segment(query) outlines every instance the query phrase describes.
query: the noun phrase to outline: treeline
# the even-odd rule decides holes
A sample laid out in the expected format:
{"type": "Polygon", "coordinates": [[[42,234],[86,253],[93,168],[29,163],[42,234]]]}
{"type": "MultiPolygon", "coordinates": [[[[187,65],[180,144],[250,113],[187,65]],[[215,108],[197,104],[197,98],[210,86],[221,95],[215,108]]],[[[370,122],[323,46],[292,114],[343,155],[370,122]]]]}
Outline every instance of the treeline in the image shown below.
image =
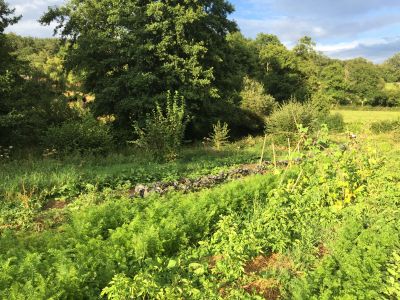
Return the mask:
{"type": "MultiPolygon", "coordinates": [[[[84,138],[87,131],[100,132],[90,126],[101,126],[99,139],[112,135],[113,140],[122,143],[135,138],[134,124],[140,127],[144,124],[157,105],[165,107],[168,92],[177,92],[185,100],[185,112],[189,120],[185,138],[192,140],[207,136],[217,121],[226,122],[230,127],[232,137],[264,131],[266,118],[283,103],[291,101],[306,103],[325,116],[332,105],[353,105],[396,106],[400,104],[400,53],[378,66],[362,58],[343,61],[329,58],[315,50],[315,44],[310,37],[302,37],[293,49],[289,49],[273,34],[260,34],[254,39],[245,38],[238,29],[236,23],[228,18],[234,7],[225,0],[192,0],[183,2],[131,1],[123,5],[117,0],[108,1],[94,0],[89,1],[71,0],[62,6],[49,9],[39,21],[43,24],[57,23],[56,31],[61,39],[33,39],[4,33],[5,27],[18,21],[13,10],[0,0],[0,55],[0,124],[1,144],[24,145],[38,144],[49,145],[58,138],[61,144],[69,144],[69,136],[84,138]],[[73,130],[83,131],[78,135],[73,130]]],[[[99,141],[88,138],[93,145],[99,141]]]]}

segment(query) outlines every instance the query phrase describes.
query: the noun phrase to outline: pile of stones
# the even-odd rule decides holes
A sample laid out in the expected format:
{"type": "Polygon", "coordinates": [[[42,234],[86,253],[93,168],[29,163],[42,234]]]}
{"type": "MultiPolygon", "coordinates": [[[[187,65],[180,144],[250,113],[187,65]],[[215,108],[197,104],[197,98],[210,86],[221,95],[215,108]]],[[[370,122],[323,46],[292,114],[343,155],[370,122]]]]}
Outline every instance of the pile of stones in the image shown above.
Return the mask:
{"type": "Polygon", "coordinates": [[[282,167],[286,166],[290,163],[299,163],[302,159],[289,160],[284,160],[273,162],[269,161],[265,161],[260,165],[243,165],[237,168],[214,175],[207,175],[195,179],[187,178],[183,178],[176,181],[166,182],[157,182],[147,185],[139,184],[129,191],[129,197],[133,198],[138,197],[144,198],[145,197],[152,193],[156,193],[162,195],[171,191],[181,191],[185,193],[198,191],[205,188],[210,188],[219,184],[236,179],[258,174],[264,174],[270,170],[272,166],[282,167]]]}

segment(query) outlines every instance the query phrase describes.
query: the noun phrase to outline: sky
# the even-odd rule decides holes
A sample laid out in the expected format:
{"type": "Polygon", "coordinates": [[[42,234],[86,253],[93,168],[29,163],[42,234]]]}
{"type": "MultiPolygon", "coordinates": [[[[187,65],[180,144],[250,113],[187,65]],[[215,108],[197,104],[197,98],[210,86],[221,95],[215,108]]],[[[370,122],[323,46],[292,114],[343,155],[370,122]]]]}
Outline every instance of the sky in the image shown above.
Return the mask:
{"type": "MultiPolygon", "coordinates": [[[[283,43],[289,47],[293,46],[299,38],[305,35],[311,36],[317,44],[317,49],[331,57],[343,59],[358,57],[364,57],[378,63],[382,62],[387,58],[400,51],[400,0],[230,0],[235,7],[235,12],[229,17],[236,21],[245,36],[253,38],[260,32],[269,33],[277,35],[283,43]]],[[[23,18],[19,23],[8,28],[7,31],[26,36],[45,37],[52,37],[53,27],[43,27],[36,21],[47,9],[47,7],[62,4],[64,0],[8,0],[10,7],[16,8],[17,14],[22,14],[23,18]]]]}

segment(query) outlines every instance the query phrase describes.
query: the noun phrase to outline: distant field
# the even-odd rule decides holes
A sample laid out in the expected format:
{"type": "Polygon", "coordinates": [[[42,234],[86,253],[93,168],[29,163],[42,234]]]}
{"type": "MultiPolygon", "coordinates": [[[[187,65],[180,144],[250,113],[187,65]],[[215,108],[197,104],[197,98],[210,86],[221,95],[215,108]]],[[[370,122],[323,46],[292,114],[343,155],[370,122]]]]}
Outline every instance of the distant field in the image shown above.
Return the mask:
{"type": "Polygon", "coordinates": [[[389,91],[393,91],[400,90],[400,84],[398,83],[386,83],[384,89],[385,87],[385,90],[389,91]]]}
{"type": "Polygon", "coordinates": [[[395,119],[400,118],[400,111],[366,111],[346,110],[334,110],[331,112],[335,113],[339,113],[343,115],[345,123],[369,123],[377,121],[387,120],[391,120],[395,119]]]}

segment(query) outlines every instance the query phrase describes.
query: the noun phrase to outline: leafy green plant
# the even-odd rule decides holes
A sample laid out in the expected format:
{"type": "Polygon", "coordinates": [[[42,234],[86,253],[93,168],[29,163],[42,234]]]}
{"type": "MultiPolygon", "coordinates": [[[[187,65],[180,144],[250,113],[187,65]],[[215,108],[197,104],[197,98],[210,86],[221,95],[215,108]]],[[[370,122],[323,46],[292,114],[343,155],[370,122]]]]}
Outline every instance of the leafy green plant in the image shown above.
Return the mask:
{"type": "Polygon", "coordinates": [[[344,125],[345,125],[343,117],[340,113],[337,113],[333,114],[328,114],[319,118],[319,122],[328,126],[329,130],[333,131],[337,131],[339,132],[344,130],[344,125]]]}
{"type": "Polygon", "coordinates": [[[333,101],[332,97],[328,96],[326,92],[322,91],[317,91],[319,92],[314,93],[311,98],[311,105],[314,109],[317,112],[323,116],[329,114],[333,101]]]}
{"type": "Polygon", "coordinates": [[[310,104],[307,103],[289,102],[282,105],[267,119],[267,123],[266,127],[267,133],[271,134],[277,137],[278,140],[281,139],[286,142],[286,138],[294,139],[298,130],[298,125],[309,128],[310,132],[314,131],[317,127],[317,122],[318,114],[310,104]]]}
{"type": "Polygon", "coordinates": [[[221,150],[223,146],[224,146],[228,143],[229,139],[229,131],[228,124],[226,123],[221,123],[219,120],[217,123],[213,125],[213,131],[210,135],[210,139],[213,146],[217,151],[221,150]]]}
{"type": "Polygon", "coordinates": [[[158,103],[152,114],[147,117],[144,128],[140,128],[137,123],[134,126],[135,133],[138,135],[138,139],[134,143],[143,149],[150,152],[152,156],[155,160],[170,160],[174,159],[178,156],[182,143],[186,126],[188,119],[185,115],[185,105],[184,98],[182,98],[177,91],[173,97],[169,91],[168,93],[166,103],[165,113],[158,103]]]}
{"type": "Polygon", "coordinates": [[[387,268],[387,273],[386,286],[384,292],[384,294],[388,296],[390,300],[391,299],[399,299],[400,297],[400,257],[399,252],[398,250],[393,252],[391,261],[388,263],[387,268]]]}
{"type": "Polygon", "coordinates": [[[83,153],[104,154],[110,150],[112,143],[112,137],[109,126],[98,121],[88,112],[83,112],[80,118],[68,120],[57,126],[53,126],[49,128],[42,138],[42,142],[45,147],[55,149],[60,153],[65,154],[77,152],[83,153]]]}
{"type": "Polygon", "coordinates": [[[263,117],[270,115],[274,111],[277,106],[277,102],[275,101],[274,97],[265,93],[263,85],[255,80],[245,76],[244,81],[244,87],[240,95],[242,99],[241,107],[257,114],[263,117]]]}
{"type": "Polygon", "coordinates": [[[385,133],[398,130],[400,129],[400,119],[396,120],[386,120],[375,122],[374,122],[370,125],[372,133],[385,133]]]}

